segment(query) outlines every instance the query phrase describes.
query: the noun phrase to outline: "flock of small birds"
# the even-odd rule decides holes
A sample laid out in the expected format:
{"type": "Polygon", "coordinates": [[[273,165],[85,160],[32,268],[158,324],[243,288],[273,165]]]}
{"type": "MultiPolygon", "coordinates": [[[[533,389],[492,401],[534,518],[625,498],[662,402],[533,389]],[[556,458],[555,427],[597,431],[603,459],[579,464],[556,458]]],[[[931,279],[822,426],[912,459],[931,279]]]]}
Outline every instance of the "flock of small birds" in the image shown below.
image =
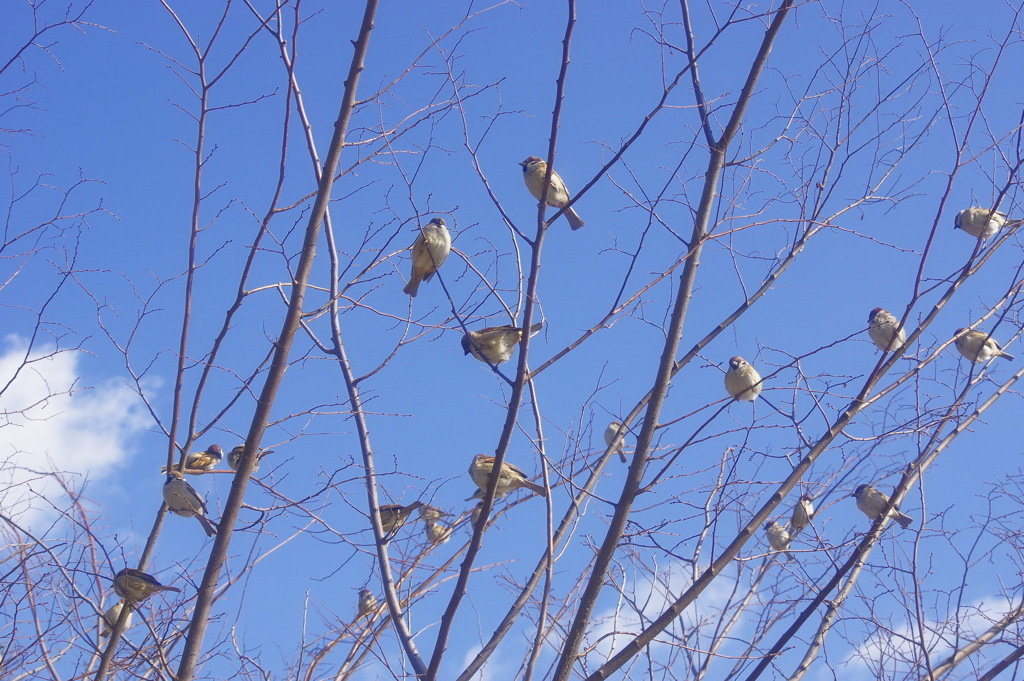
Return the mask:
{"type": "MultiPolygon", "coordinates": [[[[167,478],[162,490],[168,512],[197,519],[208,537],[217,533],[217,525],[209,519],[205,500],[185,479],[183,473],[200,474],[215,469],[224,457],[220,445],[212,444],[205,451],[188,454],[181,469],[161,469],[167,478]]],[[[412,272],[403,292],[415,298],[422,282],[429,282],[445,261],[451,251],[451,238],[443,218],[436,217],[423,227],[411,247],[412,272]]],[[[140,602],[160,591],[181,592],[177,587],[161,585],[152,575],[127,567],[116,574],[113,585],[120,600],[106,611],[101,636],[109,635],[125,604],[129,605],[125,628],[131,624],[132,610],[140,602]]],[[[510,360],[525,331],[514,324],[466,331],[461,341],[464,353],[493,366],[510,360]]],[[[433,545],[448,542],[453,528],[442,520],[448,513],[417,500],[410,505],[390,504],[379,506],[381,528],[389,540],[417,510],[429,542],[433,545]]],[[[813,497],[803,494],[793,509],[788,528],[773,519],[764,526],[771,550],[792,559],[789,547],[794,535],[812,523],[815,511],[813,497]]],[[[762,392],[763,380],[755,368],[741,356],[731,357],[724,379],[726,392],[735,401],[754,402],[762,392]]],[[[908,339],[899,319],[882,308],[874,308],[868,316],[868,334],[877,347],[886,352],[899,351],[908,339]]],[[[858,508],[874,522],[888,509],[887,516],[906,530],[913,522],[887,495],[868,484],[860,484],[853,493],[858,508]]],[[[972,363],[986,362],[997,357],[1015,359],[985,332],[961,328],[956,331],[955,348],[972,363]]],[[[978,239],[989,239],[1008,223],[1004,212],[973,206],[956,214],[955,227],[978,239]]],[[[515,465],[503,461],[494,497],[500,498],[522,488],[546,498],[548,489],[533,482],[515,465]]],[[[560,209],[574,231],[585,225],[570,203],[571,197],[561,177],[552,170],[545,205],[560,209]]],[[[469,476],[478,489],[470,499],[483,498],[494,469],[495,457],[478,453],[469,467],[469,476]]],[[[548,164],[532,155],[520,163],[528,191],[540,201],[548,164]]],[[[625,463],[625,425],[613,420],[604,433],[605,444],[625,463]]],[[[379,604],[373,593],[364,587],[359,593],[356,620],[374,613],[379,604]]],[[[239,445],[228,454],[228,465],[236,471],[245,446],[239,445]]],[[[530,336],[543,329],[543,321],[529,326],[530,336]]],[[[260,459],[274,450],[264,450],[257,455],[256,470],[260,459]]],[[[472,513],[472,522],[477,524],[480,505],[472,513]]]]}

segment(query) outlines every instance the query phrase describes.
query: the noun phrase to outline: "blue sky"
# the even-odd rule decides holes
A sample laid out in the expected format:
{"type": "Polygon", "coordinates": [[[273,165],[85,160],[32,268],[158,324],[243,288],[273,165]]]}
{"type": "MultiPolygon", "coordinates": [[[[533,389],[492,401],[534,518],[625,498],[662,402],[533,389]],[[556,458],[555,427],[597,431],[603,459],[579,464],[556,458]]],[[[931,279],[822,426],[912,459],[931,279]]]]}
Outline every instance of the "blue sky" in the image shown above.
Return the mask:
{"type": "MultiPolygon", "coordinates": [[[[1014,17],[1008,7],[985,0],[967,15],[891,3],[828,18],[818,3],[797,8],[772,56],[731,159],[745,159],[724,176],[681,346],[686,351],[755,290],[819,201],[828,224],[769,293],[676,377],[654,443],[669,455],[723,404],[722,376],[730,356],[743,355],[768,376],[764,401],[728,406],[677,461],[664,482],[639,501],[619,580],[627,593],[647,590],[653,570],[678,594],[680,557],[692,558],[710,489],[723,505],[697,564],[726,544],[855,393],[880,356],[863,330],[874,306],[903,314],[921,267],[926,290],[911,310],[909,325],[924,317],[976,243],[951,227],[956,210],[994,202],[1017,156],[1019,44],[995,51],[1014,17]],[[954,155],[990,71],[982,112],[959,164],[954,155]],[[932,46],[937,74],[924,59],[924,43],[932,46]]],[[[534,232],[537,206],[524,189],[518,160],[546,155],[566,11],[562,3],[501,4],[480,13],[432,49],[427,46],[470,10],[416,3],[380,8],[358,96],[370,99],[425,53],[404,78],[358,109],[340,167],[377,154],[336,183],[332,214],[345,264],[369,271],[349,288],[341,328],[357,376],[381,369],[362,384],[385,501],[427,500],[458,515],[470,509],[467,467],[474,453],[494,451],[509,390],[485,365],[463,356],[453,309],[473,328],[510,321],[479,273],[517,314],[523,305],[516,247],[527,258],[474,170],[471,147],[496,198],[519,230],[534,232]],[[423,285],[412,304],[402,292],[416,226],[439,214],[449,223],[455,251],[436,280],[423,285]],[[373,128],[421,119],[383,151],[373,128]],[[450,98],[453,73],[465,111],[439,105],[450,98]]],[[[64,209],[66,231],[44,230],[40,254],[6,260],[0,297],[7,319],[1,367],[21,354],[68,253],[77,246],[76,274],[45,307],[46,332],[70,349],[0,396],[7,411],[20,408],[47,386],[82,391],[48,402],[46,418],[9,439],[11,462],[38,467],[43,460],[80,475],[115,571],[134,558],[159,506],[180,331],[194,176],[194,58],[166,8],[100,0],[88,12],[89,28],[61,31],[49,57],[36,47],[4,75],[6,92],[34,74],[30,107],[4,109],[5,144],[15,197],[41,172],[50,186],[74,189],[64,209]]],[[[233,631],[277,673],[293,665],[303,626],[308,640],[352,617],[359,587],[378,591],[358,446],[338,368],[301,332],[263,445],[276,449],[258,477],[286,499],[303,498],[330,478],[335,486],[306,510],[243,511],[228,573],[266,552],[266,557],[216,605],[210,645],[233,631]]],[[[686,78],[634,147],[575,205],[587,227],[571,234],[563,218],[552,224],[544,247],[538,302],[547,327],[533,341],[530,366],[540,366],[667,268],[685,252],[707,160],[686,78]]],[[[216,336],[277,181],[285,81],[274,43],[259,33],[213,90],[207,134],[190,354],[201,359],[216,336]]],[[[587,183],[654,106],[681,65],[678,8],[606,2],[579,7],[555,165],[572,190],[587,183]],[[671,44],[651,40],[661,26],[671,44]]],[[[537,377],[546,451],[554,482],[599,457],[606,423],[626,413],[652,384],[676,287],[675,274],[537,377]]],[[[800,565],[771,568],[779,594],[821,579],[868,524],[847,496],[862,481],[891,486],[932,434],[930,420],[919,434],[897,426],[922,408],[938,415],[962,386],[971,367],[950,347],[882,407],[863,414],[818,462],[800,488],[821,498],[820,542],[799,538],[800,565]]],[[[281,204],[299,206],[275,217],[254,266],[246,298],[198,408],[199,446],[241,444],[256,401],[250,393],[228,405],[268,352],[283,320],[282,287],[298,251],[314,180],[298,127],[292,124],[281,204]]],[[[991,486],[1017,473],[1019,396],[1011,392],[947,450],[903,505],[925,534],[889,529],[873,561],[907,567],[971,545],[991,486]]],[[[443,671],[452,675],[508,606],[511,582],[525,579],[544,547],[545,503],[533,498],[515,506],[488,532],[468,600],[443,671]]],[[[304,5],[297,72],[322,159],[327,149],[361,8],[304,5]]],[[[1015,233],[940,314],[910,354],[919,360],[990,309],[1019,277],[1020,243],[1015,233]]],[[[738,21],[701,61],[700,76],[719,126],[726,121],[764,27],[754,19],[738,21]]],[[[614,461],[556,567],[555,596],[566,597],[600,541],[625,469],[614,461]]],[[[184,587],[200,577],[209,546],[192,520],[168,519],[152,565],[162,580],[184,587]]],[[[859,618],[867,606],[893,613],[894,628],[905,624],[907,603],[876,598],[887,582],[882,568],[862,580],[830,653],[840,660],[869,636],[859,618]]],[[[988,580],[1013,565],[989,533],[979,543],[1000,558],[975,567],[962,599],[997,611],[1005,600],[988,580]]],[[[244,5],[234,4],[206,68],[212,75],[229,62],[255,24],[244,5]]],[[[507,459],[533,476],[541,472],[532,409],[525,407],[507,459]]],[[[438,586],[414,608],[413,624],[428,651],[451,582],[438,586]]],[[[56,210],[57,190],[39,189],[13,205],[7,225],[33,224],[56,210]]],[[[936,594],[959,585],[963,570],[939,563],[924,585],[926,610],[956,610],[936,594]]],[[[207,41],[220,14],[210,8],[182,7],[177,14],[194,37],[207,41]]],[[[524,622],[491,674],[515,673],[532,630],[524,622]]],[[[217,517],[231,481],[221,474],[192,479],[217,517]]],[[[698,43],[707,42],[726,7],[694,8],[698,43]]],[[[29,6],[17,5],[1,35],[13,45],[24,39],[29,6]]],[[[1017,299],[994,335],[1006,344],[1021,331],[1017,299]]],[[[423,549],[419,523],[392,542],[400,556],[423,549]]],[[[469,538],[464,528],[427,560],[444,561],[469,538]]],[[[192,362],[183,376],[187,415],[200,373],[192,362]]],[[[326,244],[321,241],[312,285],[326,286],[326,244]]],[[[752,571],[766,549],[760,535],[742,553],[752,571]]],[[[999,361],[987,369],[997,384],[1009,378],[1018,366],[999,361]]],[[[268,509],[276,497],[252,486],[246,503],[268,509]]],[[[556,524],[571,498],[564,486],[551,495],[556,524]]],[[[1012,185],[999,208],[1020,216],[1019,188],[1012,185]]],[[[707,613],[728,596],[718,590],[697,606],[707,613]]],[[[327,341],[328,319],[319,315],[309,328],[327,341]]],[[[213,676],[235,668],[233,660],[209,662],[213,676]]],[[[359,678],[389,676],[373,662],[359,678]]],[[[324,303],[322,289],[308,296],[308,309],[324,303]]],[[[610,593],[598,609],[608,614],[617,607],[610,593]]],[[[54,347],[44,335],[34,352],[54,347]]],[[[397,651],[389,631],[381,646],[397,651]]]]}

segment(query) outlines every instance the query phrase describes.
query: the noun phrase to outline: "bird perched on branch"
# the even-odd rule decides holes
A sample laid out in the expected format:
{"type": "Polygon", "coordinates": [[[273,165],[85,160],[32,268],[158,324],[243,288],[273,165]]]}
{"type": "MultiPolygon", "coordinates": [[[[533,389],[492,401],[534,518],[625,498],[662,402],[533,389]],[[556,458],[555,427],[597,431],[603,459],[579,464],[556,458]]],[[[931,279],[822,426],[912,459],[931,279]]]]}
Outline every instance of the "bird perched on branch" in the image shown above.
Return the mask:
{"type": "MultiPolygon", "coordinates": [[[[184,467],[186,473],[195,475],[200,471],[206,471],[214,469],[220,462],[224,456],[220,445],[211,444],[206,451],[192,452],[186,456],[184,467]]],[[[162,473],[168,473],[168,467],[164,466],[161,470],[162,473]]]]}
{"type": "Polygon", "coordinates": [[[725,387],[730,396],[737,400],[752,402],[758,397],[762,389],[762,380],[759,374],[746,360],[739,356],[730,358],[729,368],[725,375],[725,387]]]}
{"type": "Polygon", "coordinates": [[[439,521],[429,520],[426,523],[426,535],[429,543],[439,545],[449,541],[452,530],[451,526],[439,521]]]}
{"type": "Polygon", "coordinates": [[[955,342],[956,347],[961,354],[973,363],[986,362],[994,357],[1001,357],[1011,361],[1016,358],[1002,350],[1000,345],[986,333],[979,331],[969,331],[965,328],[960,328],[955,331],[957,335],[964,333],[955,342]]]}
{"type": "Polygon", "coordinates": [[[875,308],[870,313],[868,321],[868,334],[879,349],[890,352],[894,352],[900,349],[906,342],[906,336],[905,329],[899,328],[899,320],[883,308],[875,308]]]}
{"type": "MultiPolygon", "coordinates": [[[[128,602],[122,599],[118,601],[104,612],[103,623],[103,628],[100,633],[100,637],[105,637],[110,635],[116,623],[119,618],[123,607],[128,602]]],[[[131,626],[134,612],[130,610],[125,621],[124,629],[126,630],[131,626]]]]}
{"type": "Polygon", "coordinates": [[[412,297],[416,297],[421,280],[425,282],[429,281],[449,255],[451,247],[451,237],[442,218],[438,217],[431,220],[427,225],[423,227],[412,246],[412,269],[410,279],[403,291],[412,297]]]}
{"type": "MultiPolygon", "coordinates": [[[[538,201],[541,199],[544,185],[544,179],[547,172],[547,164],[544,160],[534,156],[530,156],[520,163],[524,174],[524,180],[529,191],[538,201]]],[[[557,172],[552,171],[546,199],[546,205],[562,209],[570,202],[570,195],[564,182],[557,172]]],[[[572,229],[576,230],[584,226],[584,222],[571,206],[564,213],[572,229]]]]}
{"type": "MultiPolygon", "coordinates": [[[[236,472],[238,469],[239,463],[244,452],[245,446],[240,444],[232,449],[228,456],[228,463],[230,468],[236,472]]],[[[274,450],[261,450],[258,454],[256,464],[253,469],[254,472],[259,470],[262,458],[274,452],[274,450]]]]}
{"type": "Polygon", "coordinates": [[[976,238],[988,238],[993,236],[1005,225],[1007,216],[1002,212],[980,207],[971,207],[958,212],[955,217],[955,228],[960,229],[976,238]]]}
{"type": "MultiPolygon", "coordinates": [[[[857,507],[866,515],[873,520],[879,517],[890,501],[888,496],[870,485],[860,484],[851,496],[856,497],[857,507]]],[[[907,529],[912,525],[913,520],[898,510],[899,506],[895,505],[888,516],[900,524],[902,528],[907,529]]]]}
{"type": "Polygon", "coordinates": [[[185,480],[181,472],[173,470],[168,476],[163,488],[163,497],[169,511],[183,517],[196,517],[209,537],[217,533],[216,525],[206,517],[207,511],[205,501],[201,495],[185,480]]]}
{"type": "Polygon", "coordinates": [[[115,575],[113,585],[117,595],[133,603],[137,603],[160,591],[166,591],[181,592],[180,588],[160,584],[154,577],[140,570],[129,568],[124,568],[115,575]]]}
{"type": "Polygon", "coordinates": [[[613,446],[612,452],[616,453],[622,462],[626,462],[627,459],[624,453],[624,432],[620,436],[619,431],[623,425],[617,421],[612,421],[606,429],[604,436],[604,440],[607,446],[613,446]]]}
{"type": "Polygon", "coordinates": [[[378,608],[378,600],[368,589],[362,588],[359,592],[357,619],[361,618],[370,614],[378,608]]]}
{"type": "MultiPolygon", "coordinates": [[[[461,343],[465,355],[471,354],[480,361],[495,364],[499,364],[507,361],[511,358],[516,346],[522,339],[523,329],[515,326],[506,325],[495,327],[488,327],[475,331],[467,331],[462,338],[461,343]]],[[[537,322],[530,327],[531,336],[543,329],[543,322],[537,322]]]]}
{"type": "MultiPolygon", "coordinates": [[[[475,531],[476,526],[479,522],[483,506],[483,501],[477,503],[473,510],[471,514],[471,523],[473,531],[475,531]]],[[[469,499],[476,498],[479,494],[475,494],[469,499]]]]}
{"type": "Polygon", "coordinates": [[[399,504],[388,504],[379,506],[380,519],[382,528],[387,535],[399,529],[403,525],[410,514],[417,509],[423,506],[423,502],[417,501],[407,506],[399,504]]]}
{"type": "MultiPolygon", "coordinates": [[[[529,481],[524,473],[515,466],[507,462],[503,462],[500,470],[495,497],[502,497],[519,488],[526,488],[542,496],[547,496],[547,490],[542,486],[529,481]]],[[[470,476],[479,489],[471,498],[483,498],[487,488],[489,480],[494,468],[495,457],[483,454],[478,454],[474,458],[469,468],[470,476]]]]}
{"type": "Polygon", "coordinates": [[[815,511],[812,498],[806,494],[802,494],[799,499],[793,510],[790,525],[794,533],[801,530],[811,523],[815,511]]]}
{"type": "Polygon", "coordinates": [[[790,534],[785,527],[774,521],[770,521],[764,526],[767,533],[769,544],[774,551],[784,552],[785,557],[789,559],[794,559],[794,556],[788,549],[791,539],[790,534]]]}
{"type": "Polygon", "coordinates": [[[452,514],[446,512],[439,508],[428,504],[422,504],[419,508],[419,515],[421,519],[427,522],[438,521],[452,514]]]}

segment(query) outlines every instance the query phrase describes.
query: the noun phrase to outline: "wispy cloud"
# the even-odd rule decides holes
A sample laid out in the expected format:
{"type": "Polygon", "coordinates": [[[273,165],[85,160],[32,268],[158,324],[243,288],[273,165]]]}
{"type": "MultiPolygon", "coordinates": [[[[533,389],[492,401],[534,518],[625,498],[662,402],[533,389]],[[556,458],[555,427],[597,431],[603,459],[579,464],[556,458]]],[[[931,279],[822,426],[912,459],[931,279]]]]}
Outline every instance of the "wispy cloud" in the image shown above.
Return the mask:
{"type": "MultiPolygon", "coordinates": [[[[595,624],[588,633],[588,646],[592,647],[593,662],[598,664],[610,658],[616,651],[629,642],[655,618],[661,615],[693,582],[693,568],[681,562],[670,561],[657,569],[653,576],[645,575],[636,580],[631,591],[622,595],[621,603],[594,616],[595,624]]],[[[719,617],[721,608],[728,602],[733,586],[732,579],[723,575],[710,586],[664,635],[664,640],[676,640],[683,630],[697,626],[708,617],[719,617]]],[[[650,649],[655,653],[665,642],[660,638],[651,643],[650,649]]]]}
{"type": "Polygon", "coordinates": [[[75,486],[86,480],[100,480],[121,467],[131,453],[130,444],[150,421],[136,393],[114,379],[92,387],[82,385],[79,363],[83,355],[72,351],[55,353],[52,348],[39,348],[26,356],[27,340],[13,335],[4,338],[0,350],[0,484],[0,506],[5,514],[28,526],[50,517],[63,489],[50,473],[59,472],[75,486]]]}
{"type": "Polygon", "coordinates": [[[955,645],[961,646],[983,632],[1014,607],[1004,596],[987,596],[961,606],[958,613],[942,622],[929,619],[924,621],[921,628],[906,622],[891,630],[881,629],[853,651],[847,659],[845,668],[853,675],[849,678],[875,678],[878,669],[910,669],[920,667],[921,648],[918,642],[922,634],[929,654],[934,664],[952,653],[955,645]]]}

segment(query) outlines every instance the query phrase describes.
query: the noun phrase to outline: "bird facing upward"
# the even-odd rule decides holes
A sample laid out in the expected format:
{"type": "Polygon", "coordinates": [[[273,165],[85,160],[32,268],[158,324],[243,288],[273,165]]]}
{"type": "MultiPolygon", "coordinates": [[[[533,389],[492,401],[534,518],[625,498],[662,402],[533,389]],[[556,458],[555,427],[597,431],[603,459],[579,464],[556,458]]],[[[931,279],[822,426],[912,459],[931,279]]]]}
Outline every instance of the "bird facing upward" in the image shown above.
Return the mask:
{"type": "Polygon", "coordinates": [[[790,534],[785,527],[773,520],[766,524],[765,528],[771,548],[775,551],[784,552],[784,556],[789,559],[794,559],[793,554],[787,550],[791,540],[790,534]]]}
{"type": "Polygon", "coordinates": [[[607,446],[613,446],[612,452],[616,453],[622,462],[627,461],[624,451],[624,435],[617,435],[621,427],[621,423],[617,421],[612,421],[608,426],[604,434],[604,440],[607,446]]]}
{"type": "Polygon", "coordinates": [[[802,494],[799,499],[793,510],[790,525],[794,532],[801,530],[812,522],[814,513],[814,507],[812,498],[806,494],[802,494]]]}

